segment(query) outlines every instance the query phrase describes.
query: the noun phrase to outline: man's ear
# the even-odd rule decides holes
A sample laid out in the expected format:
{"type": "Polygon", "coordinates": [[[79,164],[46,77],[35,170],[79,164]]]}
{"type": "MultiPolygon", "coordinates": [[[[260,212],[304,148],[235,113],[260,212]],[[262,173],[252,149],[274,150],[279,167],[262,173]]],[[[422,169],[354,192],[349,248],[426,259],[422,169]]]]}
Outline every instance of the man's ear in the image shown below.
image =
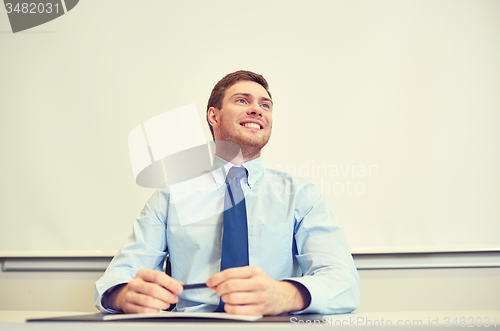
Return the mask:
{"type": "Polygon", "coordinates": [[[212,127],[213,128],[217,126],[218,126],[218,117],[219,109],[218,109],[214,107],[210,107],[207,113],[207,118],[209,122],[212,127]]]}

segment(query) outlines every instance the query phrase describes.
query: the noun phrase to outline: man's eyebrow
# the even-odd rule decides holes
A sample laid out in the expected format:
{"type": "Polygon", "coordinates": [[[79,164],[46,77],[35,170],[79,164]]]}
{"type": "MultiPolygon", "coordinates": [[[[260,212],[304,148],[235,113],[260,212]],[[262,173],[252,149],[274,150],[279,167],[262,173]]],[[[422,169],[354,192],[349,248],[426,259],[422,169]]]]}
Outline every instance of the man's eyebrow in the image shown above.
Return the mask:
{"type": "Polygon", "coordinates": [[[272,105],[273,103],[272,99],[265,97],[261,98],[265,101],[267,101],[271,103],[272,105]]]}
{"type": "MultiPolygon", "coordinates": [[[[252,97],[252,94],[248,93],[236,92],[238,93],[233,94],[232,97],[240,96],[251,97],[252,97]]],[[[273,103],[272,99],[265,97],[263,97],[259,98],[265,101],[270,102],[272,105],[273,103]]]]}

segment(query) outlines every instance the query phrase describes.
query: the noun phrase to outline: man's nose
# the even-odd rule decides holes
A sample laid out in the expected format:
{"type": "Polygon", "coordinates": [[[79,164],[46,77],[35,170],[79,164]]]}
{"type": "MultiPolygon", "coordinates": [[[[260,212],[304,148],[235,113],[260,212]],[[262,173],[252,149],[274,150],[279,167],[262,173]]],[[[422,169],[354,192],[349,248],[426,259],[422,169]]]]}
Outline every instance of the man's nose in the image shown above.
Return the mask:
{"type": "Polygon", "coordinates": [[[247,112],[249,114],[255,114],[259,116],[262,116],[262,110],[258,102],[253,102],[250,106],[247,112]]]}

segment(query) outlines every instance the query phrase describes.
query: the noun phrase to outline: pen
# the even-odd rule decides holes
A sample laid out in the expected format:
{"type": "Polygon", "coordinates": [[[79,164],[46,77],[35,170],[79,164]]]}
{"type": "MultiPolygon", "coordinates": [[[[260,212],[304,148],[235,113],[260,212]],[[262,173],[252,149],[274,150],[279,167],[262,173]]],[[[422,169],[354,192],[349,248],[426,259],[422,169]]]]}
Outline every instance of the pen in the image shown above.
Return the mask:
{"type": "Polygon", "coordinates": [[[196,284],[187,284],[183,285],[184,290],[196,289],[205,288],[208,286],[204,283],[198,283],[196,284]]]}

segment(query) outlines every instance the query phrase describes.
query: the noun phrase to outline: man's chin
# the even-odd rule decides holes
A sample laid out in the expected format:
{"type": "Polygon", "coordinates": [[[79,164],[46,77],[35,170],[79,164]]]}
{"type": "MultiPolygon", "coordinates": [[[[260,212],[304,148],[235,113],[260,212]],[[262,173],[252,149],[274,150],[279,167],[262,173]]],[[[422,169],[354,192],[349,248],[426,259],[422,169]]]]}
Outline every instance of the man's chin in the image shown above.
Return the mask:
{"type": "Polygon", "coordinates": [[[239,144],[244,153],[246,152],[249,153],[253,154],[261,151],[266,145],[269,140],[270,139],[267,139],[263,141],[261,140],[257,141],[253,140],[245,140],[240,142],[239,144]]]}

